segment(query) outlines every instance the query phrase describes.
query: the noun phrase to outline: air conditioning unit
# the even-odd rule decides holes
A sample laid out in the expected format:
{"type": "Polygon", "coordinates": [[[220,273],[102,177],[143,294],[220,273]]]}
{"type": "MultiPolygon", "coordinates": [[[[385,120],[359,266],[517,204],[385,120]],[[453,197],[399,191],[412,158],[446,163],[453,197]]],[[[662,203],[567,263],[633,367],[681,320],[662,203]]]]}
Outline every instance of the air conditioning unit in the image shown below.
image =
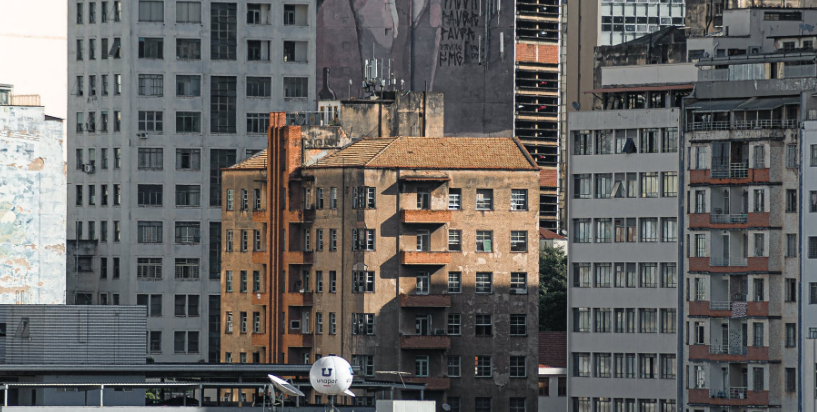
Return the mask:
{"type": "Polygon", "coordinates": [[[445,330],[443,329],[434,329],[434,335],[439,336],[444,336],[445,334],[445,330]]]}
{"type": "Polygon", "coordinates": [[[82,167],[83,172],[84,172],[88,174],[93,174],[95,171],[95,165],[93,164],[83,164],[82,167]]]}

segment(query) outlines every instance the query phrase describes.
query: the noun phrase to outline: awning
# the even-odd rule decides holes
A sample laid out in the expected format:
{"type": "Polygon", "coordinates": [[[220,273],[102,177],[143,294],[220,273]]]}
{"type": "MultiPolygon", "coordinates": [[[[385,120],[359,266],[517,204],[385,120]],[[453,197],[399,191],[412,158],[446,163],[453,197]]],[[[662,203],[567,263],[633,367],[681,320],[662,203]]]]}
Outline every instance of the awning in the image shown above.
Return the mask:
{"type": "Polygon", "coordinates": [[[762,110],[772,110],[787,105],[800,104],[800,96],[792,96],[790,97],[758,98],[751,99],[745,102],[735,109],[739,111],[762,110]]]}
{"type": "Polygon", "coordinates": [[[746,101],[745,99],[730,99],[726,100],[701,100],[690,104],[685,108],[691,109],[695,112],[725,112],[732,111],[746,101]]]}
{"type": "Polygon", "coordinates": [[[611,87],[596,89],[585,92],[586,93],[607,93],[630,92],[653,91],[683,90],[688,90],[693,88],[693,84],[678,84],[676,85],[666,85],[644,86],[618,87],[611,87]]]}

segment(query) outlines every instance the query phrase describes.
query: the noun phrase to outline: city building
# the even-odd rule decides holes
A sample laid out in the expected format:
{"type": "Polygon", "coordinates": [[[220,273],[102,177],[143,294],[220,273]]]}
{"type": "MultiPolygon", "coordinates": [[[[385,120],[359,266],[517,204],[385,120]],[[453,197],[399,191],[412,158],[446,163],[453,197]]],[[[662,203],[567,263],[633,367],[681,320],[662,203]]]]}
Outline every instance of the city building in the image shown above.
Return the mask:
{"type": "MultiPolygon", "coordinates": [[[[272,113],[268,151],[224,171],[224,238],[222,359],[240,362],[310,363],[324,355],[335,354],[350,359],[364,377],[381,377],[426,385],[424,398],[448,405],[452,411],[531,410],[535,407],[537,298],[538,272],[538,225],[538,204],[529,197],[538,191],[539,168],[518,140],[511,138],[408,137],[362,138],[347,146],[312,148],[300,126],[285,126],[284,113],[272,113]]],[[[398,388],[400,399],[420,399],[418,390],[398,388]]],[[[354,401],[367,404],[374,399],[362,393],[354,401]]]]}
{"type": "Polygon", "coordinates": [[[568,411],[567,392],[567,332],[539,332],[539,363],[538,412],[564,412],[568,411]]]}
{"type": "Polygon", "coordinates": [[[0,273],[3,277],[3,284],[0,290],[0,304],[52,304],[65,302],[66,280],[66,244],[65,239],[66,201],[64,196],[54,195],[66,191],[65,163],[63,159],[63,120],[45,114],[45,108],[41,106],[39,96],[33,95],[14,95],[12,85],[0,85],[0,273]]]}
{"type": "Polygon", "coordinates": [[[68,113],[68,199],[69,205],[67,238],[82,252],[68,259],[83,263],[69,269],[67,304],[138,304],[148,306],[149,355],[155,360],[181,362],[218,361],[219,345],[221,218],[221,169],[247,158],[265,147],[270,107],[291,111],[315,110],[315,2],[311,0],[288,0],[283,3],[142,0],[138,1],[70,1],[68,7],[68,113]]]}
{"type": "Polygon", "coordinates": [[[693,64],[601,67],[600,88],[593,91],[603,102],[603,110],[572,112],[568,120],[571,139],[567,164],[570,178],[568,257],[568,382],[569,410],[579,412],[616,410],[673,412],[679,409],[679,370],[678,344],[683,331],[679,329],[679,215],[683,197],[679,190],[679,158],[681,115],[679,96],[690,92],[697,73],[693,64]]]}

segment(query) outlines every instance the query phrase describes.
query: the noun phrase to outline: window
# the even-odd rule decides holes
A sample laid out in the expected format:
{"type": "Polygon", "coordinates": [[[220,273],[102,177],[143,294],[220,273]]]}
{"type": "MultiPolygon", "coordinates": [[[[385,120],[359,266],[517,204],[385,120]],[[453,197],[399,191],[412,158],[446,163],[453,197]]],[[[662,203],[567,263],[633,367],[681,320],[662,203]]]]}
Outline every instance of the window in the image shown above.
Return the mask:
{"type": "Polygon", "coordinates": [[[334,209],[333,210],[337,209],[338,193],[338,192],[336,187],[332,187],[331,189],[330,187],[330,209],[334,209]]]}
{"type": "Polygon", "coordinates": [[[639,309],[639,333],[657,333],[657,309],[639,309]]]}
{"type": "Polygon", "coordinates": [[[476,230],[476,252],[492,252],[492,231],[488,231],[476,230]]]}
{"type": "Polygon", "coordinates": [[[475,336],[488,336],[492,335],[492,315],[488,314],[476,314],[475,317],[475,336]]]}
{"type": "Polygon", "coordinates": [[[176,133],[199,133],[201,130],[201,112],[176,112],[176,133]]]}
{"type": "Polygon", "coordinates": [[[427,377],[429,372],[429,358],[426,354],[422,356],[415,356],[415,376],[420,377],[427,377]]]}
{"type": "MultiPolygon", "coordinates": [[[[138,148],[138,169],[143,170],[161,170],[163,167],[163,148],[138,148]]],[[[161,204],[161,192],[160,195],[159,204],[161,204]]]]}
{"type": "Polygon", "coordinates": [[[152,354],[161,354],[161,331],[148,331],[148,352],[152,354]]]}
{"type": "Polygon", "coordinates": [[[82,112],[77,112],[76,115],[76,132],[81,134],[84,130],[85,123],[84,122],[84,113],[82,112]]]}
{"type": "Polygon", "coordinates": [[[754,193],[754,213],[763,213],[765,209],[765,191],[762,189],[755,189],[753,193],[754,193]]]}
{"type": "Polygon", "coordinates": [[[662,226],[662,242],[677,242],[677,218],[661,218],[662,226]]]}
{"type": "Polygon", "coordinates": [[[369,229],[353,229],[353,250],[375,251],[375,230],[369,229]]]}
{"type": "Polygon", "coordinates": [[[199,295],[175,295],[174,300],[174,313],[176,317],[199,317],[199,295]]]}
{"type": "Polygon", "coordinates": [[[247,230],[241,230],[240,232],[241,236],[240,243],[241,241],[240,248],[241,252],[247,252],[248,250],[248,234],[247,230]]]}
{"type": "Polygon", "coordinates": [[[677,184],[677,172],[662,172],[662,197],[677,197],[677,191],[678,193],[677,184]]]}
{"type": "MultiPolygon", "coordinates": [[[[210,106],[211,112],[211,129],[213,133],[236,133],[236,77],[230,76],[211,76],[211,102],[210,106]]],[[[214,2],[213,7],[218,5],[214,2]]],[[[211,41],[215,42],[215,38],[211,41]]]]}
{"type": "Polygon", "coordinates": [[[163,38],[141,38],[140,36],[138,47],[138,57],[146,59],[163,59],[163,38]]]}
{"type": "Polygon", "coordinates": [[[765,256],[765,234],[761,233],[754,233],[754,257],[761,257],[765,256]]]}
{"type": "Polygon", "coordinates": [[[336,271],[330,271],[329,274],[329,292],[332,293],[336,293],[336,271]]]}
{"type": "Polygon", "coordinates": [[[523,189],[512,189],[511,194],[511,210],[515,210],[519,211],[523,210],[527,210],[528,206],[527,205],[527,190],[523,189]]]}
{"type": "Polygon", "coordinates": [[[375,273],[372,271],[353,271],[353,287],[352,292],[357,293],[374,292],[375,284],[375,273]]]}
{"type": "Polygon", "coordinates": [[[138,243],[162,243],[163,238],[162,234],[163,230],[163,221],[138,221],[138,243]]]}
{"type": "Polygon", "coordinates": [[[817,304],[817,283],[813,282],[809,282],[809,304],[817,304]]]}
{"type": "Polygon", "coordinates": [[[448,235],[448,251],[462,251],[462,234],[461,230],[449,230],[448,235]]]}
{"type": "Polygon", "coordinates": [[[353,313],[352,320],[352,335],[375,335],[375,321],[374,314],[370,313],[353,313]]]}
{"type": "Polygon", "coordinates": [[[199,258],[175,258],[175,278],[178,280],[199,280],[199,258]]]}
{"type": "Polygon", "coordinates": [[[376,206],[376,192],[374,187],[361,186],[363,187],[353,187],[353,209],[374,209],[376,206]]]}
{"type": "Polygon", "coordinates": [[[797,324],[793,323],[786,323],[785,326],[785,347],[790,348],[796,347],[797,335],[796,330],[797,324]]]}
{"type": "Polygon", "coordinates": [[[447,335],[461,335],[462,331],[461,326],[462,328],[462,323],[461,314],[448,314],[447,319],[447,335]]]}
{"type": "Polygon", "coordinates": [[[526,377],[526,356],[510,356],[510,378],[522,378],[526,377]]]}
{"type": "Polygon", "coordinates": [[[798,208],[797,201],[797,190],[790,189],[786,191],[786,213],[796,213],[798,208]]]}
{"type": "Polygon", "coordinates": [[[810,148],[810,167],[817,167],[817,145],[811,145],[810,148]]]}
{"type": "Polygon", "coordinates": [[[449,189],[448,200],[448,210],[462,210],[462,189],[454,188],[449,189]]]}
{"type": "Polygon", "coordinates": [[[594,314],[595,324],[594,331],[597,333],[607,333],[611,332],[611,317],[612,313],[611,309],[594,309],[594,314]]]}
{"type": "Polygon", "coordinates": [[[786,168],[797,168],[798,152],[796,144],[788,144],[786,147],[786,168]]]}
{"type": "Polygon", "coordinates": [[[82,24],[84,23],[84,19],[83,12],[84,3],[77,3],[76,14],[76,24],[82,24]]]}
{"type": "MultiPolygon", "coordinates": [[[[795,279],[785,278],[785,302],[796,302],[798,293],[797,288],[797,280],[795,279]]],[[[759,280],[763,279],[756,279],[759,280]]]]}
{"type": "Polygon", "coordinates": [[[676,309],[661,309],[660,312],[661,319],[660,320],[661,333],[676,333],[676,309]]]}
{"type": "Polygon", "coordinates": [[[596,263],[595,266],[595,287],[604,287],[608,288],[611,287],[611,263],[596,263]]]}
{"type": "Polygon", "coordinates": [[[585,288],[586,287],[591,287],[591,263],[573,263],[574,271],[574,279],[573,286],[585,288]]]}
{"type": "Polygon", "coordinates": [[[785,368],[785,390],[788,392],[795,392],[797,385],[797,375],[796,368],[785,368]]]}
{"type": "Polygon", "coordinates": [[[269,126],[269,115],[264,113],[247,113],[247,133],[266,134],[269,126]]]}
{"type": "Polygon", "coordinates": [[[332,251],[336,251],[337,249],[337,230],[335,229],[329,229],[330,241],[329,250],[332,251]]]}
{"type": "Polygon", "coordinates": [[[211,3],[211,55],[213,60],[236,60],[237,36],[237,3],[211,3]]]}
{"type": "Polygon", "coordinates": [[[248,287],[248,276],[247,271],[240,271],[240,285],[239,292],[242,293],[247,293],[248,287]]]}
{"type": "Polygon", "coordinates": [[[284,98],[304,98],[308,97],[308,78],[304,77],[284,77],[284,98]]]}
{"type": "MultiPolygon", "coordinates": [[[[115,59],[121,58],[121,38],[114,38],[112,44],[111,48],[108,52],[108,55],[115,59]]],[[[119,95],[121,92],[121,75],[114,74],[115,84],[115,89],[114,94],[119,95]]]]}
{"type": "Polygon", "coordinates": [[[201,75],[176,75],[176,95],[180,97],[195,97],[201,95],[201,75]]]}
{"type": "Polygon", "coordinates": [[[233,291],[233,272],[231,271],[226,271],[225,274],[225,279],[226,277],[225,284],[225,292],[228,293],[232,293],[233,291]]]}
{"type": "Polygon", "coordinates": [[[591,176],[590,174],[575,174],[574,177],[574,198],[581,199],[588,199],[592,197],[591,176]]]}
{"type": "Polygon", "coordinates": [[[175,222],[175,243],[180,244],[199,244],[201,239],[200,232],[200,222],[175,222]]]}
{"type": "MultiPolygon", "coordinates": [[[[137,279],[142,280],[157,280],[162,278],[162,258],[137,258],[137,279]]],[[[115,269],[117,265],[116,265],[118,258],[115,258],[114,263],[115,269]]]]}
{"type": "Polygon", "coordinates": [[[658,153],[658,136],[661,132],[657,129],[641,129],[640,134],[641,134],[640,147],[640,153],[658,153]]]}
{"type": "Polygon", "coordinates": [[[478,189],[476,193],[476,210],[493,210],[493,189],[478,189]]]}
{"type": "Polygon", "coordinates": [[[164,6],[163,1],[159,1],[139,0],[139,22],[163,22],[163,11],[164,6]]]}
{"type": "Polygon", "coordinates": [[[240,329],[240,333],[244,334],[247,333],[248,329],[247,320],[247,312],[240,312],[239,316],[240,326],[239,331],[240,329]]]}
{"type": "Polygon", "coordinates": [[[662,152],[667,153],[676,153],[678,150],[678,128],[668,128],[663,130],[662,139],[662,152]]]}
{"type": "Polygon", "coordinates": [[[365,376],[375,376],[374,356],[370,355],[352,355],[352,364],[359,366],[361,374],[365,376]]]}
{"type": "Polygon", "coordinates": [[[159,111],[138,111],[138,130],[143,132],[148,131],[161,133],[163,130],[163,112],[159,111]]]}
{"type": "Polygon", "coordinates": [[[706,257],[707,253],[706,248],[706,234],[695,234],[695,250],[694,257],[706,257]]]}
{"type": "MultiPolygon", "coordinates": [[[[96,76],[94,75],[89,75],[89,96],[96,96],[97,92],[96,80],[96,76]]],[[[91,56],[93,56],[93,53],[91,53],[91,56]]],[[[93,43],[90,44],[93,45],[93,43]]]]}
{"type": "Polygon", "coordinates": [[[527,232],[523,231],[511,231],[511,252],[527,252],[527,232]]]}
{"type": "Polygon", "coordinates": [[[761,367],[753,367],[753,385],[752,387],[754,391],[764,391],[764,369],[761,367]]]}
{"type": "Polygon", "coordinates": [[[574,353],[574,376],[579,377],[590,377],[590,369],[591,371],[590,362],[590,354],[582,353],[574,353]]]}
{"type": "Polygon", "coordinates": [[[786,234],[786,250],[785,257],[796,257],[798,248],[798,239],[796,234],[786,234]]]}
{"type": "MultiPolygon", "coordinates": [[[[137,189],[138,205],[143,207],[148,206],[162,206],[162,201],[163,185],[138,185],[137,189]]],[[[115,200],[114,204],[117,204],[115,200]]]]}
{"type": "Polygon", "coordinates": [[[641,174],[641,198],[655,198],[659,197],[658,176],[658,172],[646,172],[641,174]]]}
{"type": "Polygon", "coordinates": [[[200,170],[201,158],[201,149],[176,149],[176,170],[200,170]]]}
{"type": "Polygon", "coordinates": [[[655,379],[656,377],[657,368],[656,355],[654,354],[639,354],[639,378],[644,379],[655,379]]]}
{"type": "Polygon", "coordinates": [[[510,314],[510,336],[527,336],[526,325],[526,314],[510,314]]]}
{"type": "Polygon", "coordinates": [[[83,59],[83,52],[84,48],[83,41],[82,39],[77,39],[76,44],[76,60],[78,61],[82,61],[83,59]]]}
{"type": "Polygon", "coordinates": [[[641,242],[657,242],[657,218],[643,218],[640,220],[641,228],[640,232],[641,234],[641,242]]]}
{"type": "Polygon", "coordinates": [[[201,23],[201,1],[177,1],[176,6],[176,23],[201,23]]]}
{"type": "Polygon", "coordinates": [[[201,39],[176,39],[176,56],[177,60],[201,60],[201,39]]]}
{"type": "Polygon", "coordinates": [[[427,272],[418,272],[416,279],[416,284],[415,293],[419,295],[422,294],[428,294],[430,287],[430,274],[427,272]]]}
{"type": "Polygon", "coordinates": [[[661,263],[661,288],[673,288],[677,287],[677,267],[676,263],[661,263]]]}
{"type": "Polygon", "coordinates": [[[765,168],[765,146],[761,145],[754,145],[753,148],[753,159],[754,163],[753,168],[757,169],[761,169],[765,168]]]}
{"type": "Polygon", "coordinates": [[[475,356],[475,377],[492,377],[492,361],[491,356],[475,356]]]}
{"type": "Polygon", "coordinates": [[[138,94],[141,96],[163,96],[163,75],[159,74],[138,74],[138,94]]]}
{"type": "Polygon", "coordinates": [[[703,190],[695,190],[695,202],[694,213],[700,214],[702,213],[706,213],[706,192],[703,190]]]}
{"type": "Polygon", "coordinates": [[[267,98],[271,97],[271,77],[247,77],[246,93],[247,97],[267,98]]]}
{"type": "Polygon", "coordinates": [[[461,377],[461,356],[455,355],[448,355],[447,358],[447,377],[461,377]]]}
{"type": "Polygon", "coordinates": [[[251,40],[247,40],[247,61],[270,61],[270,41],[251,40]]]}
{"type": "Polygon", "coordinates": [[[492,293],[492,272],[476,272],[475,289],[475,293],[480,294],[488,294],[492,293]]]}
{"type": "Polygon", "coordinates": [[[578,131],[574,133],[573,145],[574,151],[574,155],[592,155],[592,145],[593,135],[591,131],[578,131]]]}
{"type": "Polygon", "coordinates": [[[101,111],[100,116],[100,131],[103,132],[107,132],[108,130],[109,118],[108,112],[106,111],[101,111]]]}

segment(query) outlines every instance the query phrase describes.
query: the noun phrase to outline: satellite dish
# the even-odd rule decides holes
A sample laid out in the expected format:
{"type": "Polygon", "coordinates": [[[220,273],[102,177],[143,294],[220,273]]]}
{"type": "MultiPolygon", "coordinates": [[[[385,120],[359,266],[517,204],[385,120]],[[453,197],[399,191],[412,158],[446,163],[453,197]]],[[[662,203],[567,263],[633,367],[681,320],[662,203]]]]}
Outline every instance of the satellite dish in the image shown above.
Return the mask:
{"type": "Polygon", "coordinates": [[[581,105],[577,102],[575,101],[571,103],[571,105],[576,111],[580,110],[581,105]]]}
{"type": "Polygon", "coordinates": [[[338,395],[343,394],[354,397],[354,393],[349,390],[353,380],[353,373],[351,365],[343,358],[336,356],[328,356],[320,359],[313,364],[310,371],[310,382],[312,387],[317,391],[323,394],[332,395],[338,395]]]}
{"type": "Polygon", "coordinates": [[[445,411],[450,411],[451,409],[450,405],[446,403],[442,404],[442,409],[445,411]]]}
{"type": "Polygon", "coordinates": [[[269,374],[268,376],[272,382],[273,385],[281,392],[288,395],[295,396],[305,396],[305,394],[282,378],[269,374]]]}

